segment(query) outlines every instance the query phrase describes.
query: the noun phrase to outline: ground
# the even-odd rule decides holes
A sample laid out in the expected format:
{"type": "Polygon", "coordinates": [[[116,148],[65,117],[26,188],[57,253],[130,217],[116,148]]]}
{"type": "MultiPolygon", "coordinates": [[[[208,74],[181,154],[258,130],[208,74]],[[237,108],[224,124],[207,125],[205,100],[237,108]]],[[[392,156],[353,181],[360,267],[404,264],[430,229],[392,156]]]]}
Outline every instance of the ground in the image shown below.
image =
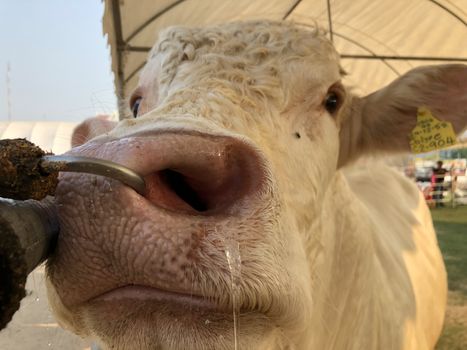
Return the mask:
{"type": "MultiPolygon", "coordinates": [[[[462,207],[433,209],[432,214],[440,245],[447,266],[449,283],[449,295],[448,306],[443,334],[435,350],[460,350],[467,349],[467,206],[462,207]]],[[[75,336],[61,329],[53,318],[48,310],[45,292],[44,279],[44,269],[42,265],[29,276],[27,287],[29,291],[28,295],[22,302],[21,308],[15,315],[13,320],[6,329],[0,332],[0,350],[50,350],[54,349],[85,350],[91,350],[91,345],[75,336]]]]}
{"type": "Polygon", "coordinates": [[[433,219],[438,236],[439,243],[442,251],[448,273],[449,292],[448,305],[445,324],[442,336],[435,350],[460,350],[467,349],[467,206],[461,206],[456,208],[441,208],[432,210],[433,219]]]}
{"type": "Polygon", "coordinates": [[[6,329],[0,331],[0,350],[91,350],[90,343],[82,340],[76,336],[60,328],[51,314],[48,308],[44,278],[44,266],[40,266],[29,275],[26,287],[27,291],[27,296],[22,300],[20,310],[16,313],[6,329]]]}

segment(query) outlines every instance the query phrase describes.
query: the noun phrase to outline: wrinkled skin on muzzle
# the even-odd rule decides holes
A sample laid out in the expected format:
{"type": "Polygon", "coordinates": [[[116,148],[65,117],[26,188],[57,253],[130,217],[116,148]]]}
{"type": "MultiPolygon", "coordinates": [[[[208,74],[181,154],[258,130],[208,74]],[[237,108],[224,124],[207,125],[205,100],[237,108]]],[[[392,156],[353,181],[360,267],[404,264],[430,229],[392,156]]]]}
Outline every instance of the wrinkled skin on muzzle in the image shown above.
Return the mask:
{"type": "Polygon", "coordinates": [[[289,298],[286,287],[277,283],[286,273],[287,257],[274,242],[278,238],[267,234],[277,230],[280,214],[274,198],[273,183],[262,154],[244,141],[233,137],[178,131],[155,130],[144,135],[135,135],[103,143],[90,143],[76,149],[71,153],[118,161],[145,176],[148,191],[145,197],[114,181],[85,175],[63,175],[57,195],[62,231],[57,254],[49,265],[50,280],[57,281],[57,294],[65,307],[84,317],[72,320],[95,331],[100,329],[112,339],[122,336],[116,327],[124,326],[134,332],[136,325],[148,332],[151,343],[162,342],[164,337],[173,337],[174,327],[187,338],[205,333],[208,340],[214,342],[219,338],[227,344],[232,342],[232,328],[234,315],[242,321],[237,332],[242,332],[242,326],[256,327],[256,332],[270,332],[271,318],[283,318],[283,307],[274,300],[282,292],[281,301],[289,298]],[[266,276],[261,266],[266,263],[273,266],[281,255],[284,263],[266,276]],[[155,326],[159,334],[152,334],[155,326]]]}
{"type": "Polygon", "coordinates": [[[49,301],[61,325],[82,336],[96,339],[105,349],[404,349],[427,349],[434,346],[442,325],[446,288],[444,268],[426,206],[414,185],[386,168],[368,181],[347,180],[340,168],[365,153],[408,149],[407,135],[414,126],[417,106],[425,105],[449,118],[457,132],[463,129],[463,103],[467,70],[461,65],[419,68],[385,88],[364,98],[354,97],[342,84],[339,57],[329,41],[317,31],[307,31],[288,23],[264,22],[236,23],[203,29],[171,28],[161,33],[129,104],[136,118],[124,120],[114,126],[100,118],[95,136],[91,120],[76,129],[72,154],[108,159],[126,166],[143,175],[148,187],[144,197],[118,182],[106,178],[82,174],[62,174],[56,196],[59,211],[61,230],[55,255],[47,263],[49,301]],[[350,187],[365,184],[360,192],[350,187]]]}

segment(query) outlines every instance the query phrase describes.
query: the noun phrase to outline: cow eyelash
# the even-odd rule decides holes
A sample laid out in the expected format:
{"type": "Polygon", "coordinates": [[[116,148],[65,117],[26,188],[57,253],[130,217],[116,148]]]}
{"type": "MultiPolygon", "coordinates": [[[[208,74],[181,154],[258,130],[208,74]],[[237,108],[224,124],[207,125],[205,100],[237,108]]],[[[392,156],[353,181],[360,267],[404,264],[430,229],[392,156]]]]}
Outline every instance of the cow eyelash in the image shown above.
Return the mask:
{"type": "Polygon", "coordinates": [[[133,96],[130,101],[130,108],[132,112],[134,118],[137,118],[139,112],[140,104],[141,106],[142,97],[140,96],[133,96]]]}
{"type": "Polygon", "coordinates": [[[323,105],[330,115],[331,114],[332,116],[336,115],[337,111],[339,110],[343,103],[345,94],[342,86],[340,83],[336,83],[331,86],[328,91],[323,102],[323,105]]]}

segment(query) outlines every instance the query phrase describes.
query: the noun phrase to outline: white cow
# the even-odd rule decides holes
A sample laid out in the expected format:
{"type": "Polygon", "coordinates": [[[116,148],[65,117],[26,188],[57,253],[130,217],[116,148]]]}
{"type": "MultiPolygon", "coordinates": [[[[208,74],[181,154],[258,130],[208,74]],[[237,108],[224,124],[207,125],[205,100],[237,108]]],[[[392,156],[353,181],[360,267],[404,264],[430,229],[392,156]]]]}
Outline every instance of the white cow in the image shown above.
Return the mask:
{"type": "MultiPolygon", "coordinates": [[[[467,121],[467,65],[430,66],[414,69],[377,92],[361,98],[342,85],[339,57],[330,42],[317,31],[308,31],[290,23],[265,21],[227,24],[208,28],[171,28],[162,32],[150,55],[130,104],[136,119],[123,120],[111,130],[73,149],[70,153],[105,158],[124,164],[145,176],[148,192],[144,198],[123,184],[90,175],[62,175],[56,196],[62,225],[56,252],[47,267],[49,298],[60,325],[82,336],[95,339],[106,349],[398,349],[433,349],[442,329],[447,291],[445,270],[427,206],[415,185],[398,173],[380,164],[367,168],[350,164],[361,155],[409,151],[409,134],[416,124],[417,109],[423,106],[461,132],[467,121]]],[[[84,126],[74,140],[85,140],[90,128],[84,126]]]]}

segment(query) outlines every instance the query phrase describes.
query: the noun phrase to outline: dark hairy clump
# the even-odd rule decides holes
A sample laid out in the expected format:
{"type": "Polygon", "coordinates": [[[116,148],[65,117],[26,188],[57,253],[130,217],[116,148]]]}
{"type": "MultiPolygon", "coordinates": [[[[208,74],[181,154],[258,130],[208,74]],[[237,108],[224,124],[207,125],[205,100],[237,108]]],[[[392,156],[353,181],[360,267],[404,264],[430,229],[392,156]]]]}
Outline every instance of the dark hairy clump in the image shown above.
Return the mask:
{"type": "Polygon", "coordinates": [[[0,243],[0,330],[6,327],[11,320],[15,312],[19,309],[21,300],[25,297],[26,293],[25,289],[26,279],[28,274],[27,269],[27,264],[24,258],[25,253],[16,234],[11,226],[9,222],[0,217],[0,232],[1,236],[0,243]]]}
{"type": "Polygon", "coordinates": [[[19,200],[32,199],[40,200],[49,195],[53,195],[58,182],[58,172],[46,172],[41,169],[40,164],[41,159],[46,153],[41,149],[32,143],[24,139],[10,139],[8,140],[0,140],[0,197],[15,199],[19,200]]]}

